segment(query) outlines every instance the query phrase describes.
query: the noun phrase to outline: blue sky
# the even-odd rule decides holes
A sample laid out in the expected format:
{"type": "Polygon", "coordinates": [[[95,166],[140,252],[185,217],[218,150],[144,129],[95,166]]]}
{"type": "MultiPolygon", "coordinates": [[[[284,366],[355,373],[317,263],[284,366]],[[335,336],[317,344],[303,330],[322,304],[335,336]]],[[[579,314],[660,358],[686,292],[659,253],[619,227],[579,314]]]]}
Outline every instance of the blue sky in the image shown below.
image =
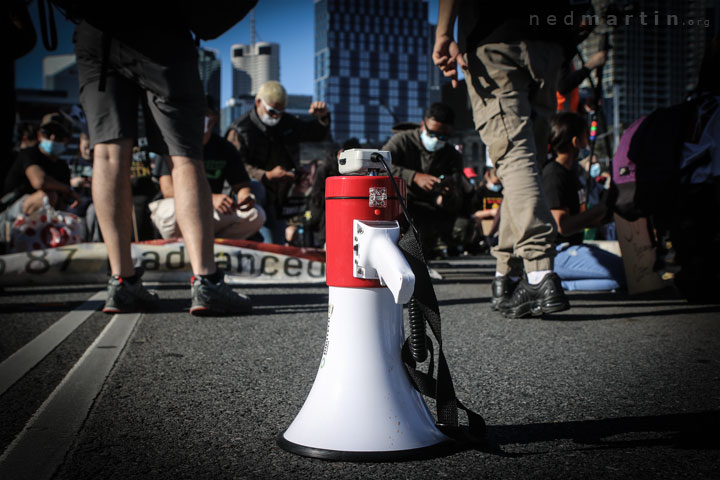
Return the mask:
{"type": "MultiPolygon", "coordinates": [[[[259,0],[255,13],[256,39],[280,44],[280,79],[290,94],[313,94],[314,21],[314,0],[259,0]]],[[[33,0],[29,7],[38,36],[38,42],[32,52],[16,62],[16,88],[42,88],[42,59],[49,54],[73,53],[72,36],[74,25],[56,11],[56,18],[58,33],[58,49],[49,53],[44,47],[41,39],[37,11],[37,0],[33,0]]],[[[230,46],[236,43],[250,43],[250,38],[250,15],[216,40],[202,42],[202,46],[218,50],[222,59],[221,98],[223,104],[230,97],[231,77],[230,46]]],[[[437,19],[437,0],[428,0],[429,21],[435,23],[437,19]]]]}

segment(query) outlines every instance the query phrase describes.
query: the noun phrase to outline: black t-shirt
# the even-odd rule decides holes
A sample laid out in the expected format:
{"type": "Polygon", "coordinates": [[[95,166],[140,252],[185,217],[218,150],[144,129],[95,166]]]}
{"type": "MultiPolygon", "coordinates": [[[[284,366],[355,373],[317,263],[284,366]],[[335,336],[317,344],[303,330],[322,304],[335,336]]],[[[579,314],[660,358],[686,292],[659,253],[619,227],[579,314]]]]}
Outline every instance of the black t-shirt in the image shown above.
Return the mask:
{"type": "MultiPolygon", "coordinates": [[[[231,186],[248,181],[249,177],[245,169],[242,158],[237,150],[230,142],[215,134],[213,134],[208,142],[204,147],[203,154],[203,161],[207,178],[211,188],[211,192],[215,194],[222,193],[224,183],[225,179],[231,186]]],[[[164,175],[171,175],[165,161],[159,161],[155,173],[158,178],[164,175]]]]}
{"type": "MultiPolygon", "coordinates": [[[[585,210],[586,206],[585,190],[573,170],[568,170],[556,161],[551,161],[543,168],[542,175],[542,185],[544,193],[550,209],[568,209],[570,215],[575,215],[585,210]]],[[[568,236],[558,235],[556,239],[556,243],[561,243],[568,242],[571,244],[581,244],[584,236],[583,231],[568,236]]]]}
{"type": "Polygon", "coordinates": [[[132,197],[152,197],[156,196],[158,192],[158,188],[152,178],[151,159],[151,154],[145,151],[138,151],[133,154],[131,162],[130,177],[132,197]]]}
{"type": "Polygon", "coordinates": [[[18,154],[6,177],[4,185],[3,194],[20,189],[18,193],[25,194],[33,193],[35,191],[25,173],[26,169],[32,165],[37,165],[49,176],[61,183],[70,184],[70,169],[66,162],[62,159],[52,160],[40,151],[39,146],[22,149],[18,154]]]}
{"type": "Polygon", "coordinates": [[[496,192],[492,191],[484,184],[472,194],[471,207],[472,213],[479,210],[487,210],[500,208],[503,196],[502,191],[496,192]]]}

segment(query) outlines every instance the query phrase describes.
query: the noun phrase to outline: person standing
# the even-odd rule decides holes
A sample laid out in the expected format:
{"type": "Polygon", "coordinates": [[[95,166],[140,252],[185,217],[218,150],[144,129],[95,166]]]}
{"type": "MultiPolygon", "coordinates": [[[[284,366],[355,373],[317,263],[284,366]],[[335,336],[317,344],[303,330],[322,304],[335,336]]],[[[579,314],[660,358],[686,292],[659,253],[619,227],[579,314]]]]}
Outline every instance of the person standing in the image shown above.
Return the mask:
{"type": "Polygon", "coordinates": [[[108,253],[112,276],[108,284],[108,296],[103,312],[112,313],[151,309],[158,306],[158,296],[144,288],[140,279],[142,272],[134,267],[130,248],[132,229],[130,167],[137,130],[138,101],[143,103],[150,150],[169,156],[175,194],[175,209],[193,271],[191,282],[192,314],[219,314],[248,312],[251,308],[250,299],[236,293],[224,283],[224,273],[216,268],[213,249],[213,221],[211,196],[202,161],[203,148],[202,141],[206,101],[198,71],[196,46],[182,8],[171,2],[145,2],[129,1],[111,17],[102,4],[86,2],[83,21],[77,26],[74,37],[77,60],[81,103],[86,114],[94,155],[92,195],[100,227],[108,253]]]}
{"type": "Polygon", "coordinates": [[[557,4],[534,4],[531,8],[515,4],[499,5],[493,13],[481,12],[480,2],[440,0],[438,22],[432,60],[457,87],[458,68],[463,69],[473,110],[474,121],[504,188],[498,244],[492,251],[497,260],[495,279],[492,284],[491,306],[505,316],[516,318],[562,311],[570,307],[558,277],[553,271],[554,241],[557,227],[543,194],[538,167],[545,155],[549,130],[549,119],[556,108],[556,90],[559,72],[568,52],[571,39],[570,27],[549,24],[550,14],[558,14],[557,4]],[[455,41],[453,30],[455,19],[459,19],[458,32],[459,43],[455,41]]]}

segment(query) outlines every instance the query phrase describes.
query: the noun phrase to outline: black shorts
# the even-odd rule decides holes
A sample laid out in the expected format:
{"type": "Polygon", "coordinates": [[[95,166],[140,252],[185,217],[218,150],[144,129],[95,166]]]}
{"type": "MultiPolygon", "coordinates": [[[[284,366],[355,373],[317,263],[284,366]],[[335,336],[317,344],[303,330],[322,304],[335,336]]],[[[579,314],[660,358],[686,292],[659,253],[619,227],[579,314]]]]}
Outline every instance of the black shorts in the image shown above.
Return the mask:
{"type": "Polygon", "coordinates": [[[171,32],[160,30],[148,30],[134,33],[126,38],[116,35],[110,37],[105,90],[99,91],[103,54],[103,32],[83,21],[76,29],[74,38],[78,69],[80,98],[88,123],[91,145],[127,138],[138,139],[138,104],[143,106],[146,134],[150,150],[156,153],[202,159],[204,119],[207,106],[198,68],[196,48],[189,32],[171,32]]]}

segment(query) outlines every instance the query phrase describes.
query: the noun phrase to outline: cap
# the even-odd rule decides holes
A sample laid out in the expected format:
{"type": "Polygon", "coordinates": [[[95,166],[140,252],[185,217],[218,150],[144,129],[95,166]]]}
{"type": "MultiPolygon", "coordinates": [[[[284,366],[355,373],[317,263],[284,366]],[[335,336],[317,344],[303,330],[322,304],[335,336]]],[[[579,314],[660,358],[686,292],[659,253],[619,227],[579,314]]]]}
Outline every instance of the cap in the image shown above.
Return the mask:
{"type": "Polygon", "coordinates": [[[465,167],[463,170],[463,172],[468,179],[473,178],[478,176],[478,175],[475,170],[471,167],[465,167]]]}
{"type": "Polygon", "coordinates": [[[60,113],[50,113],[43,116],[40,127],[41,131],[43,130],[50,134],[53,134],[57,136],[67,137],[71,136],[72,130],[72,123],[60,113]]]}

